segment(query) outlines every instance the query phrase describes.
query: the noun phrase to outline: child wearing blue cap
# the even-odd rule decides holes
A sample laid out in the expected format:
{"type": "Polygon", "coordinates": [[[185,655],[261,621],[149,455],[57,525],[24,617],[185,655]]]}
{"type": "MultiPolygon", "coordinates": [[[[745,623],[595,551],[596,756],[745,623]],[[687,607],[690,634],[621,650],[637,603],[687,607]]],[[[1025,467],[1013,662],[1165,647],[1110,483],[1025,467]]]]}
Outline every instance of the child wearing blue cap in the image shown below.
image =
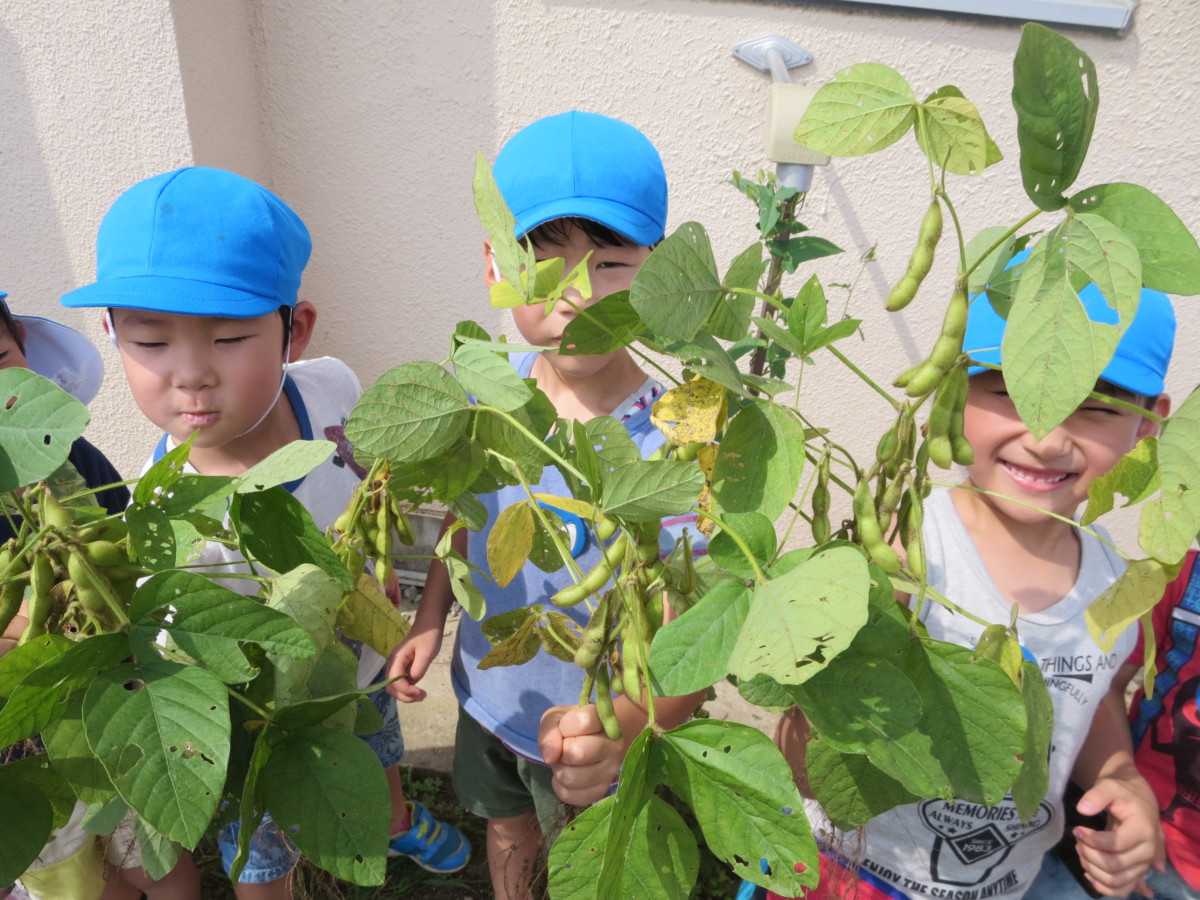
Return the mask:
{"type": "MultiPolygon", "coordinates": [[[[294,439],[333,439],[341,449],[298,482],[286,485],[323,530],[342,512],[362,476],[343,438],[343,426],[361,391],[356,375],[340,360],[329,358],[299,361],[313,333],[317,310],[296,297],[312,246],[306,226],[284,202],[266,189],[231,172],[192,166],[144,180],[120,195],[102,221],[97,238],[97,281],[63,296],[64,306],[106,308],[105,329],[120,354],[133,396],[142,412],[164,432],[146,467],[196,432],[188,469],[212,475],[238,475],[294,439]]],[[[405,855],[432,871],[453,872],[465,866],[471,847],[457,829],[433,819],[421,804],[406,800],[397,767],[404,749],[394,702],[381,690],[371,696],[385,723],[378,733],[361,736],[376,752],[387,774],[392,800],[390,855],[405,855]]],[[[290,897],[290,874],[300,854],[275,824],[269,821],[255,834],[250,857],[236,890],[240,898],[290,897]]],[[[359,685],[377,682],[384,661],[368,647],[357,645],[359,685]]],[[[244,565],[238,551],[209,542],[199,563],[217,566],[244,565]]],[[[131,852],[122,862],[128,880],[149,887],[129,837],[119,843],[131,852]]],[[[236,822],[221,832],[222,858],[228,872],[236,851],[238,827],[236,822]]]]}
{"type": "MultiPolygon", "coordinates": [[[[650,421],[650,406],[663,387],[645,375],[625,349],[598,355],[560,355],[562,331],[582,306],[629,287],[638,270],[665,232],[668,187],[660,156],[647,138],[630,125],[603,115],[574,111],[537,120],[510,138],[493,165],[496,182],[517,223],[516,235],[529,241],[538,259],[564,258],[567,271],[588,257],[591,302],[572,290],[545,315],[542,303],[514,309],[516,325],[527,343],[554,349],[510,356],[520,376],[533,378],[564,419],[582,420],[609,415],[621,422],[644,455],[652,453],[664,439],[650,421]]],[[[563,825],[564,802],[581,806],[607,794],[630,742],[646,726],[646,711],[621,695],[615,702],[624,733],[621,742],[606,739],[593,706],[577,706],[584,673],[577,667],[542,653],[520,667],[477,668],[491,647],[478,622],[461,619],[452,664],[452,681],[460,707],[454,758],[454,785],[464,807],[487,820],[488,863],[496,898],[526,898],[544,836],[550,837],[563,825]]],[[[388,677],[408,675],[388,687],[404,702],[426,697],[418,684],[439,651],[452,596],[445,567],[434,563],[410,635],[392,652],[388,677]]],[[[504,589],[485,578],[476,579],[491,616],[539,603],[570,582],[565,570],[548,576],[529,562],[504,589]]],[[[489,528],[479,533],[456,532],[455,548],[484,572],[489,528]]],[[[700,700],[696,697],[656,700],[657,720],[667,728],[682,721],[700,700]]],[[[526,496],[520,488],[507,487],[481,498],[493,524],[500,511],[526,496]]],[[[580,532],[575,551],[580,570],[587,571],[600,559],[597,537],[580,532]]],[[[571,495],[557,470],[548,466],[534,492],[571,495]]],[[[669,549],[694,516],[664,522],[664,542],[669,549]]],[[[484,280],[490,285],[497,277],[488,253],[484,280]]],[[[586,610],[565,610],[584,628],[586,610]]]]}
{"type": "MultiPolygon", "coordinates": [[[[893,809],[871,820],[858,837],[837,831],[812,800],[808,812],[822,846],[821,885],[808,898],[832,897],[847,886],[843,868],[855,868],[833,848],[854,848],[858,897],[864,900],[928,897],[1021,898],[1037,876],[1044,854],[1063,834],[1064,794],[1069,778],[1086,789],[1077,807],[1083,815],[1108,814],[1107,830],[1075,829],[1082,861],[1097,891],[1122,898],[1134,889],[1150,864],[1162,865],[1154,794],[1134,766],[1121,686],[1113,678],[1136,642],[1136,628],[1127,629],[1107,653],[1089,636],[1084,611],[1124,572],[1124,560],[1103,540],[1070,524],[1093,481],[1107,472],[1141,439],[1156,432],[1156,421],[1129,408],[1088,398],[1064,421],[1039,440],[1022,421],[1006,389],[1003,369],[972,365],[963,431],[976,456],[961,487],[935,490],[925,501],[923,533],[929,585],[983,621],[1006,624],[1015,605],[1019,614],[1017,632],[1026,658],[1036,661],[1045,677],[1054,709],[1047,796],[1028,822],[1021,822],[1010,795],[994,808],[963,801],[927,800],[893,809]]],[[[1144,288],[1137,312],[1095,390],[1165,417],[1170,405],[1163,389],[1175,333],[1174,314],[1166,295],[1144,288]]],[[[1000,367],[1005,322],[982,293],[971,304],[963,349],[974,362],[1000,367]]],[[[932,638],[972,647],[985,626],[935,604],[925,604],[921,613],[932,638]]],[[[807,729],[801,712],[795,711],[781,719],[777,740],[798,773],[802,773],[807,729]]],[[[1089,285],[1079,295],[1092,321],[1112,322],[1116,317],[1095,285],[1089,285]]]]}

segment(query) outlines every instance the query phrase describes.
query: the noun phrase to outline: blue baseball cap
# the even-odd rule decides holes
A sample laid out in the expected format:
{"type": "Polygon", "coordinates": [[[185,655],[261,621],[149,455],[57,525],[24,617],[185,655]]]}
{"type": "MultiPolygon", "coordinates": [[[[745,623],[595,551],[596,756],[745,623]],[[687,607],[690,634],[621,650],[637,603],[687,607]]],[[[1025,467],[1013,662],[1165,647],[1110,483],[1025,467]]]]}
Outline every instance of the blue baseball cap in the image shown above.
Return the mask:
{"type": "Polygon", "coordinates": [[[303,222],[285,203],[268,190],[232,172],[204,167],[187,167],[149,178],[128,189],[112,204],[97,232],[97,282],[65,294],[60,301],[67,307],[114,307],[232,318],[250,318],[264,315],[282,306],[295,307],[302,273],[311,253],[311,238],[303,222]]]}
{"type": "MultiPolygon", "coordinates": [[[[1169,297],[1158,291],[1143,287],[1135,316],[1119,342],[1113,357],[1099,377],[1138,396],[1155,397],[1162,393],[1173,349],[1176,326],[1175,314],[1169,297]]],[[[1007,322],[995,312],[986,293],[982,292],[972,299],[962,348],[974,361],[1001,366],[1001,345],[1007,322]]],[[[1092,282],[1078,292],[1090,321],[1116,325],[1119,320],[1116,311],[1109,306],[1099,288],[1092,282]]],[[[1006,269],[1018,264],[1028,258],[1028,251],[1022,251],[1011,259],[1006,269]]],[[[972,375],[987,370],[982,366],[970,366],[968,372],[972,375]]]]}
{"type": "Polygon", "coordinates": [[[646,136],[628,123],[594,113],[572,111],[536,120],[513,136],[502,148],[493,166],[494,178],[517,223],[515,233],[519,238],[543,223],[562,217],[579,217],[598,222],[641,246],[655,245],[664,236],[667,213],[667,181],[661,158],[646,136]]]}

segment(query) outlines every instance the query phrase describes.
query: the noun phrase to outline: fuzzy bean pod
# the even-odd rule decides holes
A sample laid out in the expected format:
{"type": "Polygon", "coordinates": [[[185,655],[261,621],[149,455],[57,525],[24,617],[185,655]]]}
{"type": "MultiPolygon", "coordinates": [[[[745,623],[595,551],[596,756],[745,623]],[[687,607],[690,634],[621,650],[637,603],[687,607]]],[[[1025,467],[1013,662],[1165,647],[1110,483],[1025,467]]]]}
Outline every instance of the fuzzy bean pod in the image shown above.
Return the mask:
{"type": "Polygon", "coordinates": [[[904,309],[915,296],[921,284],[932,268],[936,246],[940,239],[943,227],[943,217],[939,201],[935,194],[922,220],[919,230],[918,241],[912,253],[905,273],[889,293],[886,304],[887,309],[894,312],[904,309]]]}
{"type": "Polygon", "coordinates": [[[859,541],[871,559],[889,574],[901,572],[902,566],[898,553],[885,540],[876,511],[870,484],[866,479],[860,479],[854,495],[853,508],[859,541]]]}

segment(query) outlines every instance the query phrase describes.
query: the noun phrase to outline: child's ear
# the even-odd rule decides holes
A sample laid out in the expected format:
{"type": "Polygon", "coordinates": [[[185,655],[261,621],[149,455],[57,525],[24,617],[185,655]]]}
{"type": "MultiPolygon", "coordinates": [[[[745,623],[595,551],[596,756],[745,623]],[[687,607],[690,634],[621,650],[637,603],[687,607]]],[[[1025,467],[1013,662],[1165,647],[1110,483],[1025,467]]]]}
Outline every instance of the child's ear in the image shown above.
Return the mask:
{"type": "Polygon", "coordinates": [[[299,301],[293,311],[290,344],[287,362],[294,362],[300,359],[313,335],[317,313],[316,308],[309,301],[299,301]]]}
{"type": "MultiPolygon", "coordinates": [[[[1160,423],[1148,417],[1143,417],[1139,427],[1137,436],[1139,440],[1148,436],[1155,436],[1160,432],[1160,423]]],[[[1150,409],[1154,413],[1161,418],[1165,418],[1170,414],[1171,403],[1169,395],[1164,393],[1157,397],[1150,409]]]]}
{"type": "Polygon", "coordinates": [[[484,281],[486,286],[490,288],[494,284],[502,279],[491,248],[490,240],[484,239],[483,243],[484,247],[485,267],[484,281]]]}

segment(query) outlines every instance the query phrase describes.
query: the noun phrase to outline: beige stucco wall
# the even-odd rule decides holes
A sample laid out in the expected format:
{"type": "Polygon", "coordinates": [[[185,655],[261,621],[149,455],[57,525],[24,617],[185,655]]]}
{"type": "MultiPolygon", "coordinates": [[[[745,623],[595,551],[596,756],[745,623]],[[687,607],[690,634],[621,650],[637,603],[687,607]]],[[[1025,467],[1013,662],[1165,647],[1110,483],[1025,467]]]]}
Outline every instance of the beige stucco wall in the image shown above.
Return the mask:
{"type": "MultiPolygon", "coordinates": [[[[707,224],[720,259],[725,262],[754,239],[754,211],[724,179],[764,166],[762,135],[768,77],[733,59],[734,42],[777,31],[813,52],[813,65],[792,71],[795,81],[822,81],[853,61],[885,61],[900,69],[920,95],[954,82],[980,107],[996,141],[1010,159],[979,179],[951,178],[950,188],[969,231],[1014,220],[1030,208],[1020,189],[1009,88],[1018,24],[916,13],[851,11],[833,5],[732,0],[444,0],[351,0],[337,4],[271,0],[123,0],[118,5],[89,0],[7,0],[0,15],[6,74],[0,86],[6,125],[0,132],[0,282],[18,310],[55,316],[99,334],[92,317],[58,309],[56,295],[90,278],[94,229],[116,193],[137,179],[188,162],[225,166],[262,181],[294,205],[312,229],[316,247],[302,293],[322,311],[312,352],[342,355],[368,383],[388,367],[406,360],[443,357],[454,322],[469,317],[498,329],[505,319],[487,307],[479,279],[481,236],[469,202],[475,148],[491,157],[506,138],[531,119],[575,106],[619,116],[644,129],[661,150],[672,185],[671,227],[693,218],[707,224]]],[[[1098,64],[1102,99],[1094,146],[1078,185],[1122,179],[1142,183],[1166,198],[1191,228],[1200,228],[1196,55],[1200,29],[1188,3],[1143,0],[1129,37],[1069,30],[1098,64]]],[[[854,283],[852,294],[832,287],[830,296],[864,321],[868,343],[849,347],[865,370],[881,379],[921,356],[933,337],[938,289],[901,316],[884,316],[880,299],[904,267],[928,191],[921,161],[908,141],[874,157],[836,161],[818,173],[802,219],[848,252],[817,266],[825,283],[854,283]],[[878,261],[864,267],[858,259],[874,245],[878,261]]],[[[850,433],[852,443],[867,444],[884,407],[826,356],[806,377],[810,418],[850,433]]],[[[115,354],[105,348],[111,381],[93,406],[92,436],[126,472],[134,473],[152,438],[124,391],[115,354]]],[[[1182,300],[1180,346],[1170,387],[1180,397],[1200,380],[1198,300],[1182,300]]],[[[932,276],[948,286],[948,252],[932,276]]]]}

